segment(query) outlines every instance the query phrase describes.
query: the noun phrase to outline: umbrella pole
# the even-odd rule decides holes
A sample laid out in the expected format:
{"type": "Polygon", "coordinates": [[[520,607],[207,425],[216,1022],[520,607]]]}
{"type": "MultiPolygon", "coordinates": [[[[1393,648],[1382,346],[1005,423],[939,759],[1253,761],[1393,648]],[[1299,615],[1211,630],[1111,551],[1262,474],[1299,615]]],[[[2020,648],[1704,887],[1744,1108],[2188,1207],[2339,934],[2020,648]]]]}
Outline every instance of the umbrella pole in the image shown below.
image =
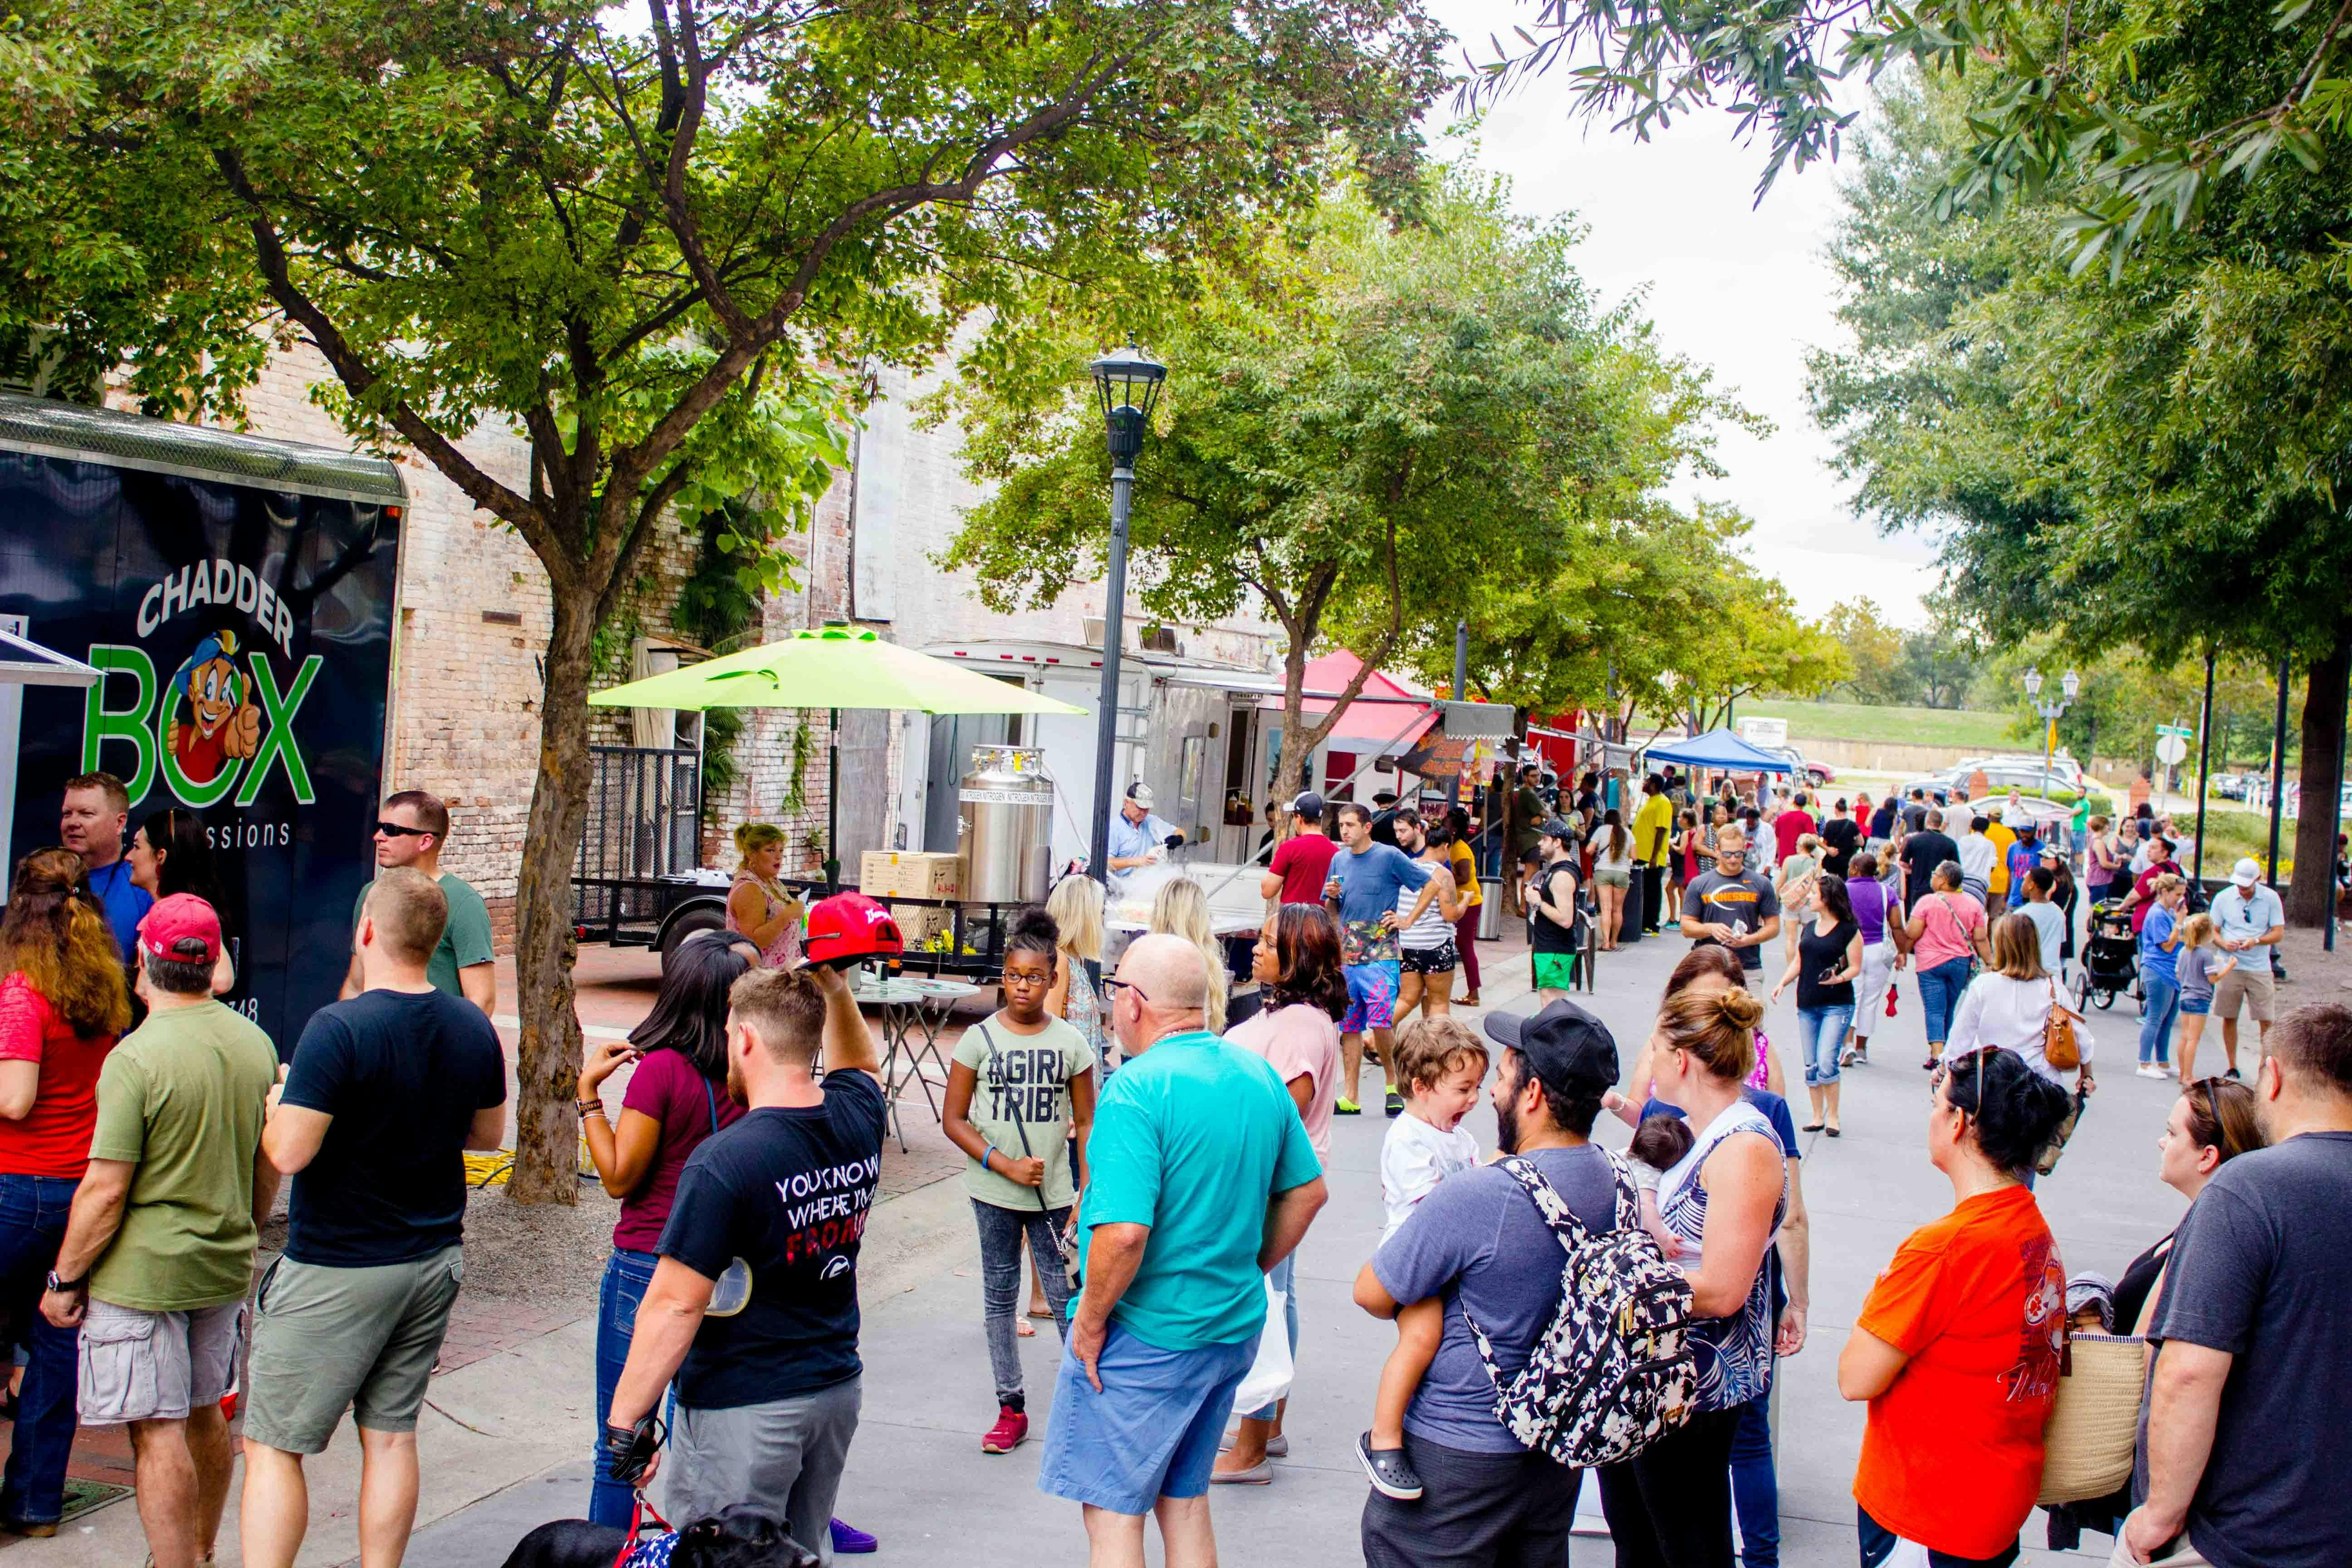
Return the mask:
{"type": "Polygon", "coordinates": [[[828,828],[825,857],[824,863],[828,895],[838,893],[840,863],[838,843],[838,709],[828,710],[828,828]]]}

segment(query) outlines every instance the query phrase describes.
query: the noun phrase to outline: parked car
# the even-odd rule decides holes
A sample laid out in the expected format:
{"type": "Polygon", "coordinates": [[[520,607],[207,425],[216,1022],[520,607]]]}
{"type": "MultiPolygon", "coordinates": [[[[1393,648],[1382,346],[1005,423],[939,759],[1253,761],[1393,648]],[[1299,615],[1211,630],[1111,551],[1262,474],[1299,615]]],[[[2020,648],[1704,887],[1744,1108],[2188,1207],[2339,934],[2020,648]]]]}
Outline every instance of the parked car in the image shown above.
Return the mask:
{"type": "Polygon", "coordinates": [[[1797,748],[1782,746],[1759,748],[1790,763],[1792,770],[1791,780],[1801,780],[1808,786],[1818,789],[1834,781],[1836,772],[1827,764],[1808,761],[1797,748]]]}

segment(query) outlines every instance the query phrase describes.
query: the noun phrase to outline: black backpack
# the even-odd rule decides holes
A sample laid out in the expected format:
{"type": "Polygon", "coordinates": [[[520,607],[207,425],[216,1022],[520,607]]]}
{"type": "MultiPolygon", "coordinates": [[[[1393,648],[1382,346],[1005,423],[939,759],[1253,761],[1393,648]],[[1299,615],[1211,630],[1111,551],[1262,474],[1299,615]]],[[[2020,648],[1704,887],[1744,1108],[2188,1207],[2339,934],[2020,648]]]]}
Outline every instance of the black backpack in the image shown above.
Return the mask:
{"type": "Polygon", "coordinates": [[[1523,1367],[1507,1382],[1496,1370],[1489,1339],[1465,1310],[1464,1317],[1496,1391],[1496,1417],[1520,1444],[1577,1468],[1610,1464],[1630,1458],[1688,1419],[1696,1394],[1696,1368],[1688,1331],[1694,1296],[1684,1270],[1666,1261],[1640,1221],[1637,1192],[1622,1158],[1608,1151],[1616,1192],[1614,1229],[1598,1233],[1580,1223],[1561,1195],[1528,1160],[1515,1156],[1501,1163],[1529,1195],[1565,1252],[1561,1304],[1523,1367]]]}

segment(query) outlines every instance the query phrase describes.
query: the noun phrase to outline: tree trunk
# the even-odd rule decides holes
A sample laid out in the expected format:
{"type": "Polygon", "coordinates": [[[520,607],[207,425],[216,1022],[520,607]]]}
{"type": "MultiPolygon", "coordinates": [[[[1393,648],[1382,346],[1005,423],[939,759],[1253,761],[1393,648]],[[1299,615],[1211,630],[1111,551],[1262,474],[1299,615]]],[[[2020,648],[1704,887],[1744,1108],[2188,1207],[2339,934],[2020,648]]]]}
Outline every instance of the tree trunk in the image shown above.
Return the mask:
{"type": "Polygon", "coordinates": [[[595,617],[593,593],[551,583],[552,626],[545,657],[540,765],[528,819],[519,879],[516,960],[520,1037],[516,1118],[516,1159],[509,1191],[516,1203],[576,1203],[578,1184],[576,1089],[583,1053],[572,972],[575,957],[570,879],[582,832],[590,782],[588,691],[595,617]]]}
{"type": "Polygon", "coordinates": [[[2344,737],[2347,673],[2352,673],[2352,626],[2339,633],[2336,647],[2309,669],[2301,732],[2300,808],[2294,838],[2294,871],[2285,897],[2287,921],[2292,928],[2322,929],[2334,911],[2333,875],[2337,798],[2342,781],[2336,776],[2344,737]]]}
{"type": "MultiPolygon", "coordinates": [[[[1308,753],[1302,732],[1304,669],[1307,659],[1307,638],[1294,634],[1286,650],[1281,737],[1274,785],[1276,800],[1283,809],[1282,821],[1289,823],[1288,803],[1307,786],[1301,774],[1308,753]]],[[[1328,817],[1322,826],[1328,833],[1330,823],[1328,817]]]]}

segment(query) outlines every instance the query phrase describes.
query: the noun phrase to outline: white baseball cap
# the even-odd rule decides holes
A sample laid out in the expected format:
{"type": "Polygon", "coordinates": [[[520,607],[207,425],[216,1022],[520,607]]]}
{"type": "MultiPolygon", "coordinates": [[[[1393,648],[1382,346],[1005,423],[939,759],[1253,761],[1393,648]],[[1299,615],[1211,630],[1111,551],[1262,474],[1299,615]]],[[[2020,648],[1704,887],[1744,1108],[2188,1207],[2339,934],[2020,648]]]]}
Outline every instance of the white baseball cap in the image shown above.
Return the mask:
{"type": "Polygon", "coordinates": [[[1155,798],[1152,791],[1147,784],[1139,781],[1130,784],[1126,793],[1128,799],[1142,808],[1149,810],[1153,806],[1155,798]]]}
{"type": "Polygon", "coordinates": [[[2232,868],[2231,879],[2234,884],[2242,889],[2250,889],[2258,884],[2261,879],[2261,867],[2252,858],[2241,858],[2232,868]]]}

